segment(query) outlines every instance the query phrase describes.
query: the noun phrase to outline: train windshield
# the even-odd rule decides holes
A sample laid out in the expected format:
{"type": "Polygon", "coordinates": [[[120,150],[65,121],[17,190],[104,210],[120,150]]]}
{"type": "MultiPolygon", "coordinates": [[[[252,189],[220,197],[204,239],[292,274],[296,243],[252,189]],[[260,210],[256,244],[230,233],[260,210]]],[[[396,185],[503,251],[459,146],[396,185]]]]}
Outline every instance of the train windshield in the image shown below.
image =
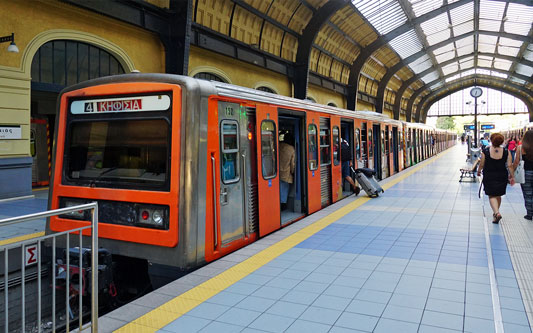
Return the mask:
{"type": "Polygon", "coordinates": [[[73,122],[71,126],[69,145],[67,152],[66,174],[68,181],[105,187],[108,183],[113,187],[124,187],[129,188],[137,186],[160,189],[168,184],[168,180],[169,132],[169,124],[165,119],[137,120],[120,120],[85,122],[73,122]]]}

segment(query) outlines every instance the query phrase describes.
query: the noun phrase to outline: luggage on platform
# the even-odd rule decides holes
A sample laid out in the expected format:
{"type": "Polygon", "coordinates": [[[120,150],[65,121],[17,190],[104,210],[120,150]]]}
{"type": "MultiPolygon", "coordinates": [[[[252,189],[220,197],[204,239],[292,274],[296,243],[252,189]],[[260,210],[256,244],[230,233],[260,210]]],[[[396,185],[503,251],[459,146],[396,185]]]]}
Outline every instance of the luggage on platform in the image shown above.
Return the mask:
{"type": "Polygon", "coordinates": [[[369,197],[378,197],[379,193],[383,193],[384,191],[374,177],[375,172],[373,170],[366,168],[355,169],[351,168],[355,175],[355,178],[369,197]]]}

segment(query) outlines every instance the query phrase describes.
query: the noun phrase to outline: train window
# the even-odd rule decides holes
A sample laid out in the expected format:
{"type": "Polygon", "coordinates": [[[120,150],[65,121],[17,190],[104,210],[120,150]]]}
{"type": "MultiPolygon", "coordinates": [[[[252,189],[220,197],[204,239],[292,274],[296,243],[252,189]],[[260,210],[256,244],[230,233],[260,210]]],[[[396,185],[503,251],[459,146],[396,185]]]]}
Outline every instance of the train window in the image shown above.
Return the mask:
{"type": "Polygon", "coordinates": [[[398,149],[399,151],[403,151],[404,139],[404,135],[403,130],[400,130],[399,133],[399,140],[398,149]]]}
{"type": "Polygon", "coordinates": [[[384,154],[388,154],[388,140],[386,140],[386,133],[383,129],[381,132],[381,150],[384,154]]]}
{"type": "Polygon", "coordinates": [[[327,165],[331,163],[330,148],[330,130],[327,128],[321,128],[320,131],[320,161],[321,165],[327,165]]]}
{"type": "Polygon", "coordinates": [[[339,128],[336,126],[334,126],[332,131],[333,149],[333,159],[334,165],[338,165],[340,161],[340,155],[339,157],[340,152],[339,139],[339,128]]]}
{"type": "Polygon", "coordinates": [[[222,154],[221,171],[221,176],[222,180],[225,184],[237,182],[239,179],[239,160],[238,156],[239,150],[239,129],[237,121],[223,120],[221,123],[221,139],[222,145],[221,150],[222,154]]]}
{"type": "Polygon", "coordinates": [[[312,171],[318,169],[318,160],[317,137],[317,129],[316,125],[312,124],[311,123],[308,127],[308,151],[309,165],[309,169],[312,171]]]}
{"type": "Polygon", "coordinates": [[[360,160],[361,156],[360,133],[360,131],[357,127],[355,130],[355,136],[356,154],[356,160],[360,160]]]}
{"type": "Polygon", "coordinates": [[[277,174],[277,162],[276,125],[273,121],[269,120],[264,120],[261,124],[261,145],[262,174],[264,179],[269,179],[274,178],[277,174]]]}
{"type": "Polygon", "coordinates": [[[368,155],[370,159],[373,157],[373,148],[372,144],[373,140],[372,135],[372,130],[370,127],[368,130],[368,155]]]}
{"type": "Polygon", "coordinates": [[[153,120],[130,120],[110,121],[74,122],[71,126],[68,152],[66,158],[67,180],[84,182],[88,181],[96,186],[103,182],[113,182],[113,186],[140,184],[147,186],[154,186],[159,188],[164,185],[168,178],[169,131],[169,123],[161,118],[153,120]]]}

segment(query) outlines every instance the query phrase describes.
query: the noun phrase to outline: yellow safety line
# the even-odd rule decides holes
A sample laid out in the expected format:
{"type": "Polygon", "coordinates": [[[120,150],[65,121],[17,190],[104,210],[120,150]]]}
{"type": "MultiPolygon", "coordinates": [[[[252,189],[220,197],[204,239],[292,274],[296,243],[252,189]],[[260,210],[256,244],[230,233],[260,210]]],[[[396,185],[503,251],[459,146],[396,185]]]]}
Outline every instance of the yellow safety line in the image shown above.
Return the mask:
{"type": "Polygon", "coordinates": [[[44,236],[45,232],[43,231],[39,232],[38,232],[15,237],[8,239],[0,241],[0,246],[2,246],[14,243],[21,241],[24,241],[30,239],[39,237],[44,236]]]}
{"type": "MultiPolygon", "coordinates": [[[[252,273],[277,257],[357,208],[372,199],[368,197],[360,197],[336,211],[278,242],[205,282],[184,293],[118,329],[113,332],[155,332],[172,322],[213,296],[252,273]]],[[[445,154],[441,153],[428,163],[421,163],[397,178],[383,185],[383,189],[388,189],[445,154]]]]}
{"type": "Polygon", "coordinates": [[[49,190],[49,187],[42,187],[44,188],[32,189],[32,191],[38,191],[49,190]]]}

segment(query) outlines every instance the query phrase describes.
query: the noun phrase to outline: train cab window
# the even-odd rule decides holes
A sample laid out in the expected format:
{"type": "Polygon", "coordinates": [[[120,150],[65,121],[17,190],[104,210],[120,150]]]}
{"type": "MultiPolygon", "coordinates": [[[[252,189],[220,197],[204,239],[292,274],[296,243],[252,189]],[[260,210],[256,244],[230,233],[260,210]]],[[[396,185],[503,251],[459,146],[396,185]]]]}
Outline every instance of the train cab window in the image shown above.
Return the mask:
{"type": "Polygon", "coordinates": [[[276,125],[273,121],[269,120],[264,120],[261,124],[261,146],[262,174],[264,179],[270,179],[275,177],[277,173],[277,158],[276,129],[276,125]]]}
{"type": "Polygon", "coordinates": [[[356,160],[360,160],[361,158],[361,153],[360,136],[360,131],[357,127],[355,130],[355,137],[356,155],[356,160]]]}
{"type": "Polygon", "coordinates": [[[372,134],[372,130],[370,127],[368,130],[368,155],[370,159],[373,157],[373,148],[372,144],[373,140],[372,134]]]}
{"type": "Polygon", "coordinates": [[[330,130],[327,128],[321,128],[320,131],[320,161],[321,165],[327,165],[331,164],[330,149],[330,130]]]}
{"type": "Polygon", "coordinates": [[[237,121],[223,120],[221,123],[222,160],[221,165],[221,176],[222,180],[225,184],[237,182],[239,179],[239,165],[238,161],[239,145],[239,129],[237,121]]]}
{"type": "Polygon", "coordinates": [[[340,162],[340,154],[339,156],[340,151],[339,132],[339,128],[336,126],[334,126],[332,131],[333,149],[333,161],[334,165],[338,165],[340,162]]]}
{"type": "Polygon", "coordinates": [[[70,129],[68,148],[66,155],[66,180],[72,182],[88,182],[92,185],[99,186],[110,186],[125,188],[136,185],[146,187],[163,188],[168,179],[168,162],[170,130],[168,121],[160,119],[152,120],[136,120],[73,122],[70,129]]]}
{"type": "Polygon", "coordinates": [[[308,126],[308,148],[309,168],[311,171],[319,169],[318,168],[318,160],[317,137],[317,129],[316,125],[312,124],[308,126]]]}

